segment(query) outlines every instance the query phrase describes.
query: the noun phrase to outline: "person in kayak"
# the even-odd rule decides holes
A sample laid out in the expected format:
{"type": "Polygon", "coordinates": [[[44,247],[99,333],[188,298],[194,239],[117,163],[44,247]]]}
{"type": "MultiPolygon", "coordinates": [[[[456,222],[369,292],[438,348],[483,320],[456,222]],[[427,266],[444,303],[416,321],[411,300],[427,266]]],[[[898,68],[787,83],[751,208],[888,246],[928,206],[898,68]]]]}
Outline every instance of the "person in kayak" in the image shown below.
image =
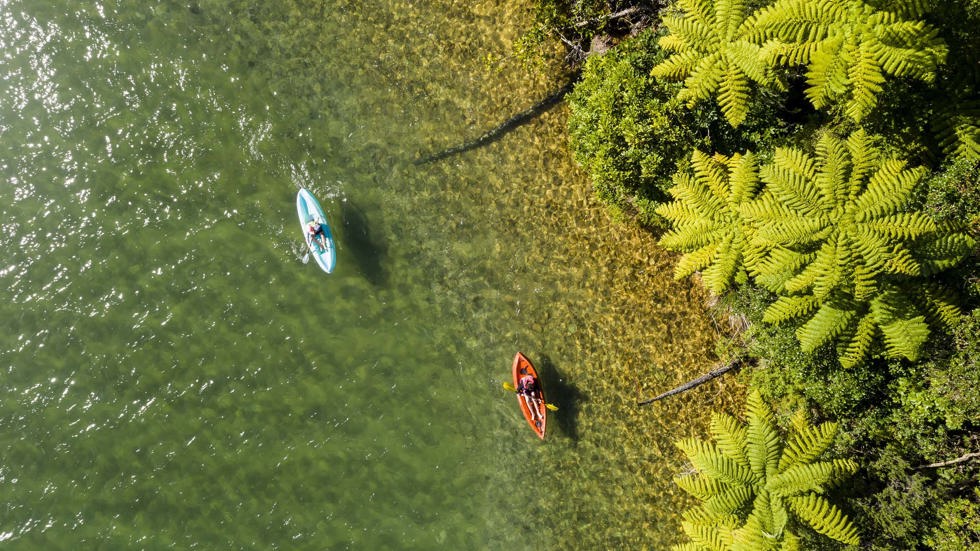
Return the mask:
{"type": "Polygon", "coordinates": [[[523,399],[528,408],[531,412],[533,420],[540,420],[541,416],[539,409],[541,401],[536,379],[530,375],[525,375],[518,381],[517,392],[523,399]]]}
{"type": "Polygon", "coordinates": [[[307,234],[308,240],[311,246],[315,243],[319,243],[321,251],[327,249],[327,242],[326,233],[323,224],[319,220],[315,220],[311,218],[308,223],[307,230],[307,234]]]}

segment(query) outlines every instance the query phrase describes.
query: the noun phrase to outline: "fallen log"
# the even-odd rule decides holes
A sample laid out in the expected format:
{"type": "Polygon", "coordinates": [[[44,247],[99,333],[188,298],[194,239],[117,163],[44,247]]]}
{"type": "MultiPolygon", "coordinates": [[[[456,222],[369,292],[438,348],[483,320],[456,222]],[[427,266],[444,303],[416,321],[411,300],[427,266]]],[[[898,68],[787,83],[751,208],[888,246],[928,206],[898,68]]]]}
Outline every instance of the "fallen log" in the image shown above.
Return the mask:
{"type": "Polygon", "coordinates": [[[652,398],[638,402],[639,407],[645,405],[655,402],[673,395],[678,394],[697,387],[741,366],[743,362],[742,357],[737,357],[723,365],[697,378],[687,382],[671,390],[652,398]]]}

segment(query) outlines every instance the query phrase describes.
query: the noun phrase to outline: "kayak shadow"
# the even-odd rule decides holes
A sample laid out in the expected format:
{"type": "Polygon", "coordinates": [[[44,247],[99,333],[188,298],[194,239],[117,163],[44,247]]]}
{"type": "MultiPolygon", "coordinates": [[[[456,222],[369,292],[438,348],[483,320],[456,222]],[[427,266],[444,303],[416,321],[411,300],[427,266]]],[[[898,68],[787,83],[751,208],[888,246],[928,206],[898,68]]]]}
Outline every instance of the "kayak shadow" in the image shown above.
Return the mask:
{"type": "Polygon", "coordinates": [[[538,370],[546,400],[559,408],[558,410],[549,412],[549,427],[554,426],[574,442],[578,442],[578,420],[580,404],[587,398],[572,384],[568,382],[557,367],[548,356],[542,355],[536,363],[540,366],[538,370]]]}
{"type": "Polygon", "coordinates": [[[362,209],[349,200],[340,202],[341,220],[345,230],[339,236],[345,250],[354,261],[359,272],[373,285],[377,287],[385,287],[388,280],[388,274],[383,264],[383,260],[387,254],[388,247],[381,238],[371,233],[371,225],[362,209]]]}

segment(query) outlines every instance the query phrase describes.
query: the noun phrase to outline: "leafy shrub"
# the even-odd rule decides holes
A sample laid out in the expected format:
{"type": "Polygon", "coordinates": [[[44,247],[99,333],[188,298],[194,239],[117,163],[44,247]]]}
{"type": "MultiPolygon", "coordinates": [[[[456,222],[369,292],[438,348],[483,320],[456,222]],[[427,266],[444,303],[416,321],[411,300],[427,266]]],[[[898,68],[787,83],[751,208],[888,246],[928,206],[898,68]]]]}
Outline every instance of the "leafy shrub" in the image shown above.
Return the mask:
{"type": "Polygon", "coordinates": [[[569,122],[570,145],[575,159],[590,175],[599,198],[616,208],[638,215],[639,219],[654,228],[664,228],[665,222],[653,210],[667,199],[673,174],[686,165],[694,148],[729,155],[742,151],[764,148],[782,139],[787,131],[776,96],[762,95],[751,104],[748,119],[738,128],[731,128],[716,105],[699,105],[689,109],[676,96],[682,84],[660,81],[650,76],[651,68],[662,61],[666,54],[657,43],[662,32],[647,30],[601,55],[590,56],[584,66],[582,78],[568,98],[571,111],[569,122]]]}
{"type": "MultiPolygon", "coordinates": [[[[697,144],[706,145],[706,139],[696,134],[694,115],[675,99],[677,85],[657,83],[649,74],[650,68],[663,59],[663,54],[656,44],[658,32],[646,31],[630,41],[625,42],[603,55],[590,57],[584,67],[582,80],[568,98],[571,109],[569,128],[571,146],[575,159],[591,176],[598,196],[603,200],[622,209],[633,211],[639,210],[638,200],[645,200],[648,205],[656,206],[666,198],[666,190],[671,186],[671,176],[697,144]]],[[[649,217],[657,225],[658,216],[653,215],[649,217]]]]}

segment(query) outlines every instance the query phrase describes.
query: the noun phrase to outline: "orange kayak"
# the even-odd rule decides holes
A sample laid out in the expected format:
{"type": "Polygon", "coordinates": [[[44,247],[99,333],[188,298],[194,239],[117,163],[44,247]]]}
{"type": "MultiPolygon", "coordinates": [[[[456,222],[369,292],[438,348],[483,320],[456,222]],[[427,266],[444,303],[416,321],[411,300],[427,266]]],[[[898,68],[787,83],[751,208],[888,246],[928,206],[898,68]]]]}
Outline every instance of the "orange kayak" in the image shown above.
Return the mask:
{"type": "Polygon", "coordinates": [[[535,380],[538,400],[536,404],[532,401],[537,410],[537,415],[533,415],[524,396],[518,393],[517,398],[519,405],[524,416],[532,428],[539,438],[544,439],[546,427],[547,411],[545,404],[545,399],[538,375],[530,360],[520,352],[517,352],[513,362],[513,383],[515,388],[519,388],[520,379],[526,375],[532,376],[535,380]]]}

